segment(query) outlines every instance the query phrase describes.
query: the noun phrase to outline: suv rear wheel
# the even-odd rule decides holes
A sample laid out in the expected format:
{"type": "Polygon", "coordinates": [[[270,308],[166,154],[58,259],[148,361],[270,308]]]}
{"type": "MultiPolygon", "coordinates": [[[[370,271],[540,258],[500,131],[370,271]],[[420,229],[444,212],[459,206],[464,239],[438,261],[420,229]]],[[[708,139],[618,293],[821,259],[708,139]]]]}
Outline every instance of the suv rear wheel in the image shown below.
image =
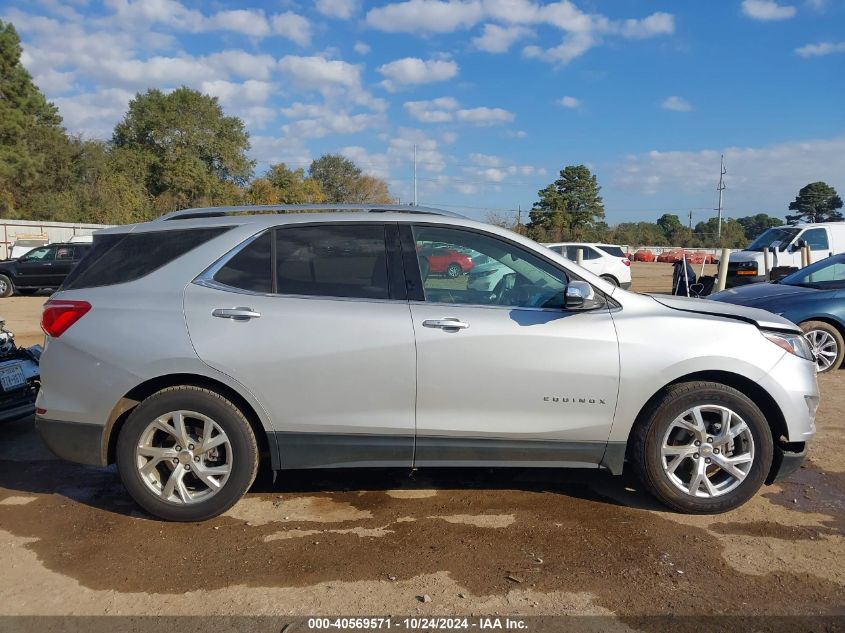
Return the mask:
{"type": "Polygon", "coordinates": [[[447,277],[451,279],[455,279],[461,275],[463,271],[462,267],[458,263],[453,263],[448,266],[446,273],[447,277]]]}
{"type": "Polygon", "coordinates": [[[201,521],[221,514],[234,505],[247,491],[255,478],[258,465],[258,448],[252,428],[240,410],[226,398],[209,390],[191,386],[179,386],[164,389],[146,399],[133,410],[120,432],[117,445],[117,463],[120,476],[132,498],[147,511],[160,518],[177,521],[201,521]]]}
{"type": "Polygon", "coordinates": [[[605,275],[601,275],[601,278],[617,287],[620,285],[618,280],[614,277],[612,275],[606,274],[605,275]]]}
{"type": "Polygon", "coordinates": [[[740,506],[753,496],[763,483],[772,463],[773,443],[771,431],[765,418],[754,402],[734,388],[714,382],[691,382],[672,385],[650,408],[643,423],[633,430],[630,456],[638,475],[648,491],[669,507],[685,513],[708,514],[724,512],[740,506]]]}

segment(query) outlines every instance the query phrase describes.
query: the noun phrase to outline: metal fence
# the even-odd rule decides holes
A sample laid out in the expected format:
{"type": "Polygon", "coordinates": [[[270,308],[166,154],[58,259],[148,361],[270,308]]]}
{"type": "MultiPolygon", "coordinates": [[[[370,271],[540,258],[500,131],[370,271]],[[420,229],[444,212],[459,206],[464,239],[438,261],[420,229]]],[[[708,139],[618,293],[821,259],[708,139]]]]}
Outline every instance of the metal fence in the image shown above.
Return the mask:
{"type": "Polygon", "coordinates": [[[107,228],[111,225],[67,223],[61,222],[45,222],[22,220],[0,220],[0,225],[3,229],[0,233],[0,259],[8,258],[12,247],[17,240],[43,240],[49,243],[67,241],[73,236],[90,235],[96,230],[107,228]]]}

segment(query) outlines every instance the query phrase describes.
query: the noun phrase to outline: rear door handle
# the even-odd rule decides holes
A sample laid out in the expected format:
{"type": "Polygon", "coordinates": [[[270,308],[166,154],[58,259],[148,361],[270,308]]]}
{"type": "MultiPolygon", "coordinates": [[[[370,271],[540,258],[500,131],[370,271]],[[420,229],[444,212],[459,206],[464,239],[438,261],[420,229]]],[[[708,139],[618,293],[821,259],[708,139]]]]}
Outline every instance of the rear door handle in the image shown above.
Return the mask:
{"type": "Polygon", "coordinates": [[[438,319],[424,320],[422,324],[424,327],[444,329],[445,330],[458,330],[470,328],[469,323],[463,322],[456,318],[444,318],[442,319],[438,319]]]}
{"type": "Polygon", "coordinates": [[[262,315],[248,307],[239,307],[231,309],[221,308],[213,310],[212,315],[215,317],[232,319],[238,321],[247,321],[254,318],[258,318],[262,315]]]}

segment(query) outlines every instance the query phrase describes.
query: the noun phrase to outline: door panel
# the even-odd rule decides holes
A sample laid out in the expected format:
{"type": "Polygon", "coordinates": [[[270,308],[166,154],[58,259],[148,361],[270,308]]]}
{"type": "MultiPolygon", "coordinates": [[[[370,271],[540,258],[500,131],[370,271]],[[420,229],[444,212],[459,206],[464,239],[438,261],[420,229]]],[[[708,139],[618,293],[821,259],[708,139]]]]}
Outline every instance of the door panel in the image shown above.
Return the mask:
{"type": "MultiPolygon", "coordinates": [[[[583,313],[419,304],[410,306],[416,330],[418,359],[417,432],[417,464],[441,461],[439,457],[426,449],[425,437],[471,438],[506,441],[516,450],[523,441],[583,442],[598,443],[602,450],[610,432],[617,396],[619,371],[617,338],[609,311],[605,309],[583,313]],[[470,326],[459,330],[447,330],[422,326],[425,320],[454,318],[470,326]]],[[[550,448],[537,444],[538,449],[550,448]]]]}
{"type": "MultiPolygon", "coordinates": [[[[214,279],[205,278],[188,286],[185,293],[185,312],[191,339],[201,360],[236,379],[262,403],[275,427],[282,468],[305,468],[334,466],[411,466],[413,451],[415,386],[415,345],[408,303],[403,300],[273,294],[232,288],[220,283],[220,279],[252,288],[264,287],[255,281],[256,270],[264,270],[261,257],[243,257],[239,264],[222,268],[214,279]],[[249,319],[237,315],[253,312],[249,319]]],[[[297,225],[295,241],[277,239],[279,292],[285,284],[296,284],[299,292],[336,290],[351,293],[359,281],[370,294],[384,290],[385,279],[369,271],[362,273],[364,257],[358,256],[354,239],[311,247],[305,226],[297,225]],[[337,265],[337,257],[355,264],[346,268],[337,265]],[[337,278],[345,270],[351,270],[349,279],[337,278]]],[[[383,272],[386,260],[382,252],[377,264],[383,272]]],[[[293,235],[281,227],[275,233],[293,235]]]]}
{"type": "Polygon", "coordinates": [[[424,295],[411,302],[417,349],[417,436],[415,465],[528,464],[539,465],[596,464],[601,460],[612,423],[619,384],[618,343],[609,307],[579,313],[550,307],[565,287],[566,275],[551,262],[495,236],[461,229],[415,226],[413,238],[405,232],[402,251],[413,247],[407,240],[435,240],[483,254],[515,271],[516,280],[486,294],[462,288],[466,281],[424,278],[417,267],[409,280],[411,288],[421,283],[424,295]]]}
{"type": "Polygon", "coordinates": [[[21,287],[34,286],[45,286],[51,284],[55,253],[55,247],[47,246],[30,251],[26,256],[17,262],[15,268],[17,285],[21,287]]]}

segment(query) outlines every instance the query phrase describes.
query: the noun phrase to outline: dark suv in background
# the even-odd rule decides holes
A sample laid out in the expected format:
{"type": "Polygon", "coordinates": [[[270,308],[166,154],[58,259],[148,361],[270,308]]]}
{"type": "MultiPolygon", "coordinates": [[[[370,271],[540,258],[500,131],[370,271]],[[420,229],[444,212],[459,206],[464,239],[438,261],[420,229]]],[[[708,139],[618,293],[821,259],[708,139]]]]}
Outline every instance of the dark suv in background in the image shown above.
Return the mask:
{"type": "Polygon", "coordinates": [[[55,243],[33,249],[21,257],[0,262],[0,297],[8,297],[16,292],[23,295],[32,294],[42,289],[58,288],[73,268],[92,246],[87,243],[55,243]]]}

